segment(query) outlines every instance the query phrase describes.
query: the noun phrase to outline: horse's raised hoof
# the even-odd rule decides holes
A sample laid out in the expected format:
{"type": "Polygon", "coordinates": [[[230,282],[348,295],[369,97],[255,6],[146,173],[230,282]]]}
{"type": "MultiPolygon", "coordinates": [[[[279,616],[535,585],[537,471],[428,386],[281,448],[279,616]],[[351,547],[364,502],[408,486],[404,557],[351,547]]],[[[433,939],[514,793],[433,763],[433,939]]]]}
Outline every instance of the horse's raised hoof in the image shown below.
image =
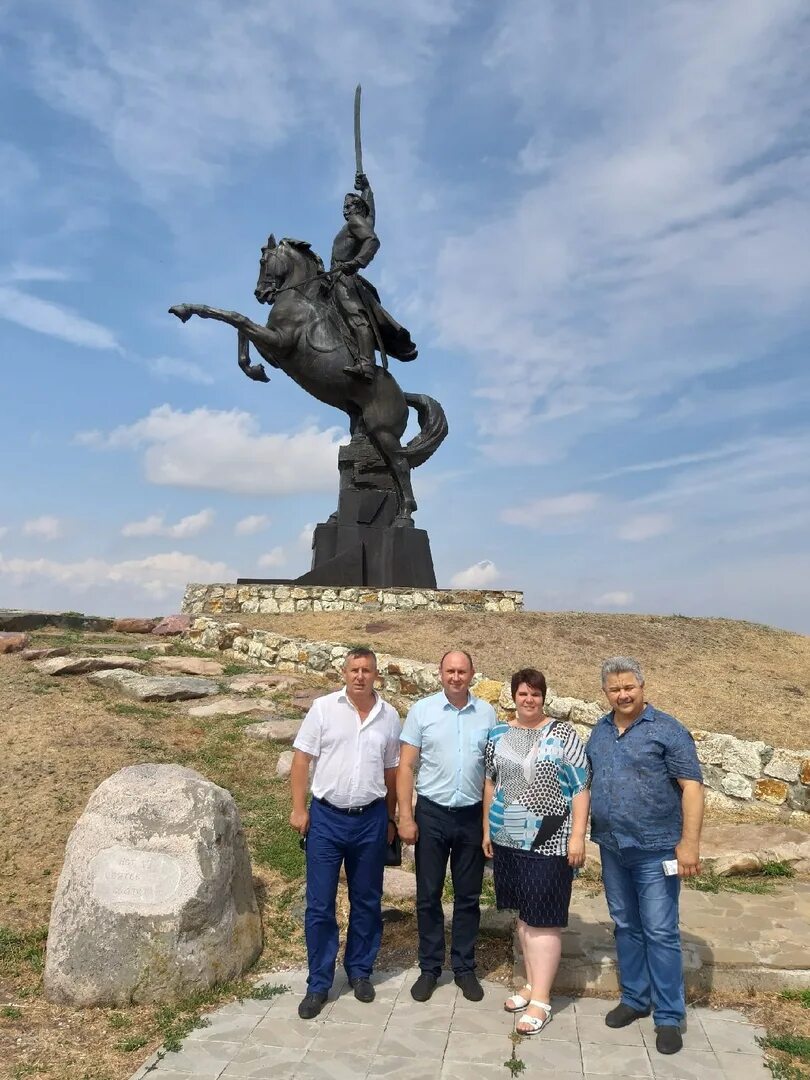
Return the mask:
{"type": "Polygon", "coordinates": [[[192,313],[188,304],[179,304],[173,306],[168,309],[169,313],[174,315],[184,323],[188,321],[191,317],[192,313]]]}

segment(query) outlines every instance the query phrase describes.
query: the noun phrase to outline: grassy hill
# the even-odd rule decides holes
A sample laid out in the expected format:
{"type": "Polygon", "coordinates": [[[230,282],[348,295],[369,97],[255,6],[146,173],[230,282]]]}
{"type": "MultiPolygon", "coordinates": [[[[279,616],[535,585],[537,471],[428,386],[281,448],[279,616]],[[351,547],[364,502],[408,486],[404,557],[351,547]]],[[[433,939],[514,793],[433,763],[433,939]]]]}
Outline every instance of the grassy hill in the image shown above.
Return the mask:
{"type": "Polygon", "coordinates": [[[603,701],[599,680],[600,661],[609,655],[637,656],[645,670],[649,699],[691,727],[719,731],[792,749],[810,748],[810,637],[741,621],[670,616],[608,615],[583,613],[451,614],[424,612],[369,614],[354,612],[327,612],[315,614],[240,616],[240,622],[290,636],[366,644],[380,651],[428,662],[435,661],[452,645],[471,651],[478,669],[491,677],[504,678],[528,663],[543,670],[556,694],[603,701]]]}

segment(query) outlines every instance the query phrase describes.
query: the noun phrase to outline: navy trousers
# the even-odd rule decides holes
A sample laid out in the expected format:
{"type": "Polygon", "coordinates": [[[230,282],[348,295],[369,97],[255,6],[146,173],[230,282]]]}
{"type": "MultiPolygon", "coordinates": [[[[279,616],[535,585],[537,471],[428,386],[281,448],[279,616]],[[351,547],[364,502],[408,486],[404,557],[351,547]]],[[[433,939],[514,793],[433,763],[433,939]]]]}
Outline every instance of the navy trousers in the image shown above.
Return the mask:
{"type": "Polygon", "coordinates": [[[306,856],[307,871],[305,929],[308,957],[308,988],[310,992],[327,993],[333,983],[339,942],[336,915],[336,897],[341,864],[345,863],[350,909],[344,964],[349,979],[369,978],[381,944],[382,932],[381,904],[387,835],[388,815],[385,800],[356,816],[343,814],[313,799],[310,808],[310,827],[307,835],[306,856]]]}
{"type": "Polygon", "coordinates": [[[456,976],[475,971],[475,944],[480,924],[480,900],[485,860],[482,848],[482,804],[458,808],[444,807],[419,795],[416,802],[415,817],[419,831],[415,852],[417,895],[416,907],[419,938],[419,964],[421,971],[438,977],[441,973],[445,955],[445,939],[442,897],[449,858],[454,895],[451,942],[451,965],[456,976]]]}

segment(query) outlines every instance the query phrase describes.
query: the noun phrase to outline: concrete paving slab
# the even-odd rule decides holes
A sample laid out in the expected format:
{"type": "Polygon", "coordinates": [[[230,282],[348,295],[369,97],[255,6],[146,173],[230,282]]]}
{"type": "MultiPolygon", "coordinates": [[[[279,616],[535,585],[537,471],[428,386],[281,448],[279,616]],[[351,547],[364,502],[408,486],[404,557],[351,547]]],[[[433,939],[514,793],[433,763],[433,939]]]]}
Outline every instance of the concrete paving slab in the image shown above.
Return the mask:
{"type": "MultiPolygon", "coordinates": [[[[519,1015],[505,1014],[502,1005],[510,989],[498,983],[484,981],[485,999],[479,1003],[467,1002],[446,972],[430,1003],[415,1003],[409,989],[420,973],[412,970],[375,974],[376,999],[368,1005],[357,1001],[342,975],[338,977],[328,1004],[316,1020],[302,1021],[297,1015],[298,1004],[306,990],[306,972],[279,972],[261,978],[260,983],[289,986],[292,990],[264,1001],[232,1002],[210,1015],[210,1027],[199,1029],[187,1038],[180,1052],[166,1054],[159,1062],[153,1054],[131,1080],[322,1080],[470,1080],[501,1080],[508,1075],[505,1064],[512,1054],[512,1032],[519,1015]]],[[[669,1058],[656,1053],[653,1022],[649,1017],[617,1031],[604,1026],[604,1015],[616,1001],[554,996],[554,1019],[541,1034],[518,1040],[514,1056],[525,1064],[525,1076],[547,1073],[559,1080],[604,1080],[617,1077],[668,1080],[767,1080],[763,1053],[755,1041],[761,1031],[736,1011],[689,1008],[682,1052],[669,1058]]]]}
{"type": "Polygon", "coordinates": [[[725,1077],[731,1080],[770,1080],[771,1074],[766,1068],[762,1055],[742,1055],[731,1053],[718,1052],[716,1056],[725,1077]]]}
{"type": "Polygon", "coordinates": [[[653,1076],[649,1055],[645,1046],[637,1046],[622,1044],[582,1043],[582,1054],[584,1069],[588,1076],[617,1077],[631,1077],[648,1078],[653,1076]]]}
{"type": "Polygon", "coordinates": [[[657,1054],[653,1051],[650,1058],[654,1077],[658,1080],[728,1080],[720,1063],[714,1053],[685,1048],[677,1054],[666,1056],[657,1054]]]}
{"type": "Polygon", "coordinates": [[[702,1026],[712,1050],[716,1053],[721,1052],[760,1055],[760,1048],[755,1039],[762,1038],[767,1034],[764,1029],[731,1021],[704,1018],[702,1026]]]}

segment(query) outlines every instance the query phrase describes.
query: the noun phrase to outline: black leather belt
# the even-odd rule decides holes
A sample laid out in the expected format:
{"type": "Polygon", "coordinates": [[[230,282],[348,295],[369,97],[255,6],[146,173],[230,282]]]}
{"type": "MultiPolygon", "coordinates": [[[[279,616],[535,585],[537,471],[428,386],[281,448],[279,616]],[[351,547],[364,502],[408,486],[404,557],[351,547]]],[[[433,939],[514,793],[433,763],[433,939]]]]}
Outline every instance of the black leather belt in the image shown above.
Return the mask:
{"type": "Polygon", "coordinates": [[[339,813],[351,816],[358,816],[379,805],[385,801],[382,797],[374,800],[366,805],[359,807],[339,807],[320,797],[313,797],[315,801],[328,808],[339,813]]]}

